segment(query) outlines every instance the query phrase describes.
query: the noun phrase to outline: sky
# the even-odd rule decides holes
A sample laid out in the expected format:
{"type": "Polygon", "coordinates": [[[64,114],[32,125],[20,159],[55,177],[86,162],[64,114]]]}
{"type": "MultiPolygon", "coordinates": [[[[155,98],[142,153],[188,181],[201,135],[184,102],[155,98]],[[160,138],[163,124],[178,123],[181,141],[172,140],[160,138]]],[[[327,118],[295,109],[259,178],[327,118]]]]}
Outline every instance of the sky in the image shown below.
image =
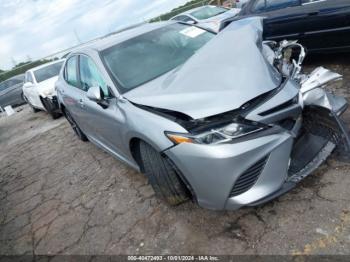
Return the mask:
{"type": "Polygon", "coordinates": [[[13,67],[15,63],[38,59],[52,54],[76,45],[80,42],[84,42],[120,29],[126,26],[144,21],[157,16],[187,2],[189,0],[0,0],[0,69],[7,70],[13,67]]]}

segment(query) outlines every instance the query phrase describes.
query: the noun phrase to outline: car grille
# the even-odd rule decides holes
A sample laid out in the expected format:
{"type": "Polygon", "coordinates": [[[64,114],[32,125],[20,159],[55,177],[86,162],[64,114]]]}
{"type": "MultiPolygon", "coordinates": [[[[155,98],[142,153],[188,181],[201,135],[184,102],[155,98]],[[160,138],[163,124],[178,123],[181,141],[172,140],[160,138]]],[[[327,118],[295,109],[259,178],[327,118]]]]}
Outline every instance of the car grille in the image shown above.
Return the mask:
{"type": "Polygon", "coordinates": [[[267,156],[260,160],[251,167],[248,169],[238,178],[231,191],[229,197],[234,197],[239,195],[247,191],[254,186],[260,175],[265,166],[268,159],[268,156],[267,156]]]}

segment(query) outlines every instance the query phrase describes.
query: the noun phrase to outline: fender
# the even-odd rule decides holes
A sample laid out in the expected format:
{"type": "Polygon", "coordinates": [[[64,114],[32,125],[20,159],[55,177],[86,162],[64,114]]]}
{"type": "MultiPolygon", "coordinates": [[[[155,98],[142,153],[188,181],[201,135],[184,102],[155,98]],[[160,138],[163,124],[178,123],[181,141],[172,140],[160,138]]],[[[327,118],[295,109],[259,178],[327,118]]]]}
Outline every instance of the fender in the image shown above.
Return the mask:
{"type": "Polygon", "coordinates": [[[328,111],[328,115],[333,121],[338,130],[336,131],[340,137],[342,137],[344,148],[346,152],[350,153],[350,138],[349,131],[347,126],[342,119],[341,116],[344,113],[348,106],[348,103],[344,97],[337,96],[326,91],[327,87],[334,83],[342,80],[342,76],[338,74],[326,69],[322,67],[318,67],[308,77],[302,80],[301,90],[300,90],[304,107],[310,107],[323,109],[328,111]]]}

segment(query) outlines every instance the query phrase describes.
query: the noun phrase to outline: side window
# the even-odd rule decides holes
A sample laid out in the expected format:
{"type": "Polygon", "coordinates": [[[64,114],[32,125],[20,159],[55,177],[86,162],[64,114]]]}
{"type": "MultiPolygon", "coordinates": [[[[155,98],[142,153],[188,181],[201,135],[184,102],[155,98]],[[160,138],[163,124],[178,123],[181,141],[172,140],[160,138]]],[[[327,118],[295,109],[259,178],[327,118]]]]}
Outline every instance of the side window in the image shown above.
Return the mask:
{"type": "Polygon", "coordinates": [[[308,4],[316,2],[320,2],[323,0],[302,0],[302,4],[308,4]]]}
{"type": "Polygon", "coordinates": [[[300,4],[300,0],[258,0],[255,4],[253,8],[254,11],[256,12],[271,11],[285,8],[290,7],[297,6],[300,4]]]}
{"type": "Polygon", "coordinates": [[[183,21],[186,22],[195,22],[193,19],[187,16],[184,16],[183,21]]]}
{"type": "Polygon", "coordinates": [[[73,86],[78,87],[77,69],[77,56],[70,57],[66,64],[65,71],[65,79],[68,84],[73,86]]]}
{"type": "Polygon", "coordinates": [[[171,19],[172,20],[179,21],[183,21],[183,16],[178,16],[171,19]]]}
{"type": "Polygon", "coordinates": [[[289,7],[297,6],[300,4],[300,0],[266,0],[266,10],[269,11],[273,10],[286,8],[289,7]]]}
{"type": "Polygon", "coordinates": [[[25,77],[25,82],[35,83],[34,82],[32,76],[30,72],[26,72],[25,77]]]}
{"type": "Polygon", "coordinates": [[[103,91],[105,97],[109,97],[110,93],[106,83],[105,82],[98,69],[94,62],[89,57],[82,55],[80,57],[80,62],[79,66],[80,70],[80,80],[81,88],[85,91],[86,91],[91,87],[96,86],[100,86],[103,91]]]}
{"type": "Polygon", "coordinates": [[[254,4],[253,11],[256,12],[261,12],[265,10],[265,4],[266,0],[259,0],[254,4]]]}
{"type": "Polygon", "coordinates": [[[187,16],[183,15],[176,17],[172,20],[174,20],[184,22],[195,22],[193,19],[187,16]]]}

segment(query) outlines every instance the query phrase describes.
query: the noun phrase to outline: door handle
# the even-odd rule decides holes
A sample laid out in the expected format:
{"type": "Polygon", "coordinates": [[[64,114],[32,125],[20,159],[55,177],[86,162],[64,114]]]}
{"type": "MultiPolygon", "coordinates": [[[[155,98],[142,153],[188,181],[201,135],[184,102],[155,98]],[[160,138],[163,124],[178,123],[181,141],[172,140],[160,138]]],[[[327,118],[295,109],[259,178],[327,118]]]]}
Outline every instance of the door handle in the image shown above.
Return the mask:
{"type": "Polygon", "coordinates": [[[307,14],[309,15],[307,16],[316,16],[320,13],[318,12],[312,12],[307,14]]]}

